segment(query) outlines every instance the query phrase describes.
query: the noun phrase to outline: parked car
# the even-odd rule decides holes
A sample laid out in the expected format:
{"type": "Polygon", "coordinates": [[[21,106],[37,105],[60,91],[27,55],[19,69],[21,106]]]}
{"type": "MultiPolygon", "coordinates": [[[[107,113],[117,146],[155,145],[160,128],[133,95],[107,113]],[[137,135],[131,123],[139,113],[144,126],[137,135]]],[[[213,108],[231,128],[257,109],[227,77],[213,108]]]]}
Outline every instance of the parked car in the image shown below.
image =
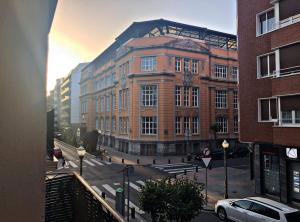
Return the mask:
{"type": "Polygon", "coordinates": [[[53,155],[58,159],[62,158],[63,154],[62,156],[62,150],[59,148],[55,147],[54,149],[53,147],[54,152],[53,155]]]}
{"type": "Polygon", "coordinates": [[[300,212],[296,209],[290,207],[281,203],[266,198],[258,197],[248,197],[250,198],[236,199],[230,199],[220,200],[216,203],[215,207],[215,211],[220,220],[225,221],[228,219],[237,222],[283,222],[300,222],[300,212]]]}

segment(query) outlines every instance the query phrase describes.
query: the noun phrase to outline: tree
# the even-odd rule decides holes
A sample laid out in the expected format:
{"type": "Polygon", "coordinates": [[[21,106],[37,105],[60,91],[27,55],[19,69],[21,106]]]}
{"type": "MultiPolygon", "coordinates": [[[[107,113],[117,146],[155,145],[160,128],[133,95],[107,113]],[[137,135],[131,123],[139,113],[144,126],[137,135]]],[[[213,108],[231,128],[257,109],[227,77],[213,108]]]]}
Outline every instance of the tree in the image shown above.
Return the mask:
{"type": "Polygon", "coordinates": [[[204,201],[202,192],[203,186],[200,186],[192,181],[185,179],[164,179],[160,181],[148,181],[142,189],[139,200],[142,209],[146,212],[150,214],[153,222],[171,221],[180,222],[186,222],[190,221],[199,214],[203,205],[204,201]]]}

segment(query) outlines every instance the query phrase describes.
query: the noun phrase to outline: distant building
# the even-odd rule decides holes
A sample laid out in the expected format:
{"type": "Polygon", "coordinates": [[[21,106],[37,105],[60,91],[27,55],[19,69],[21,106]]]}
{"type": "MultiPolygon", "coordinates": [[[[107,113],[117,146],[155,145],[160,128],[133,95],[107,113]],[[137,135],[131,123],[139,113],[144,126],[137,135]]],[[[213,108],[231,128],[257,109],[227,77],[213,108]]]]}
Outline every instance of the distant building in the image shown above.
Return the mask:
{"type": "Polygon", "coordinates": [[[300,0],[252,0],[248,1],[238,1],[238,22],[240,83],[239,87],[240,99],[240,141],[249,142],[252,153],[252,168],[254,175],[256,193],[265,194],[283,202],[300,202],[300,130],[300,5],[300,0]]]}
{"type": "Polygon", "coordinates": [[[81,63],[75,67],[67,76],[63,78],[61,86],[61,109],[60,122],[60,126],[62,129],[73,128],[78,128],[80,125],[80,98],[79,100],[80,92],[80,87],[79,83],[81,78],[81,70],[88,64],[86,63],[81,63]]]}
{"type": "Polygon", "coordinates": [[[61,78],[56,80],[56,84],[54,90],[53,100],[54,114],[54,130],[56,131],[60,131],[60,123],[61,105],[61,86],[63,79],[61,78]]]}
{"type": "Polygon", "coordinates": [[[155,155],[198,153],[205,147],[219,148],[211,145],[215,134],[210,128],[215,122],[219,127],[216,135],[219,140],[228,139],[233,148],[236,144],[238,136],[238,98],[237,89],[238,69],[236,45],[236,36],[208,29],[161,19],[143,22],[135,22],[120,35],[116,39],[114,43],[83,69],[80,83],[81,89],[81,123],[88,131],[97,130],[101,133],[100,139],[101,143],[107,146],[111,146],[123,152],[141,155],[155,155]]]}
{"type": "Polygon", "coordinates": [[[54,90],[51,90],[49,95],[47,97],[47,112],[52,110],[53,108],[54,110],[54,90]]]}

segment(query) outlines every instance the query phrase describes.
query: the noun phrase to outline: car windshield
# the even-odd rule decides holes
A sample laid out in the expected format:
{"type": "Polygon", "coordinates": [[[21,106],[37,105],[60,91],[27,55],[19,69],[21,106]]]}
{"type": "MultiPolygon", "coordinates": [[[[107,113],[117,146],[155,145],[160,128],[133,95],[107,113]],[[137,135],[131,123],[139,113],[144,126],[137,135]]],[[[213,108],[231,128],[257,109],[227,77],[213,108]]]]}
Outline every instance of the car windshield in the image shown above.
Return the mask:
{"type": "Polygon", "coordinates": [[[287,222],[299,222],[300,217],[300,213],[299,211],[295,211],[297,212],[289,213],[285,214],[285,215],[287,222]]]}

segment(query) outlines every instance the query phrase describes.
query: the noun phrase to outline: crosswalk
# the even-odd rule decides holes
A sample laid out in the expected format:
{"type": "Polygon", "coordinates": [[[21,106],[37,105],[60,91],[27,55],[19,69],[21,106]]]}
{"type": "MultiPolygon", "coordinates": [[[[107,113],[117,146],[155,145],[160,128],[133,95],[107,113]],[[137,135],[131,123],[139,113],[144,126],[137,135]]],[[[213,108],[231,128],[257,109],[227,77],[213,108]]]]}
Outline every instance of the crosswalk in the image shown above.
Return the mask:
{"type": "MultiPolygon", "coordinates": [[[[112,164],[111,162],[98,160],[91,158],[86,158],[88,159],[83,159],[83,166],[92,166],[90,167],[101,166],[101,167],[104,166],[110,165],[112,164]]],[[[57,162],[57,167],[58,171],[60,169],[66,168],[64,169],[73,168],[78,168],[79,166],[79,161],[71,160],[65,160],[65,164],[63,167],[62,161],[60,158],[57,162]]]]}
{"type": "Polygon", "coordinates": [[[185,172],[192,172],[196,171],[197,166],[199,169],[199,166],[194,164],[188,163],[175,163],[173,164],[153,164],[152,167],[154,168],[162,171],[169,174],[181,174],[185,172]]]}

